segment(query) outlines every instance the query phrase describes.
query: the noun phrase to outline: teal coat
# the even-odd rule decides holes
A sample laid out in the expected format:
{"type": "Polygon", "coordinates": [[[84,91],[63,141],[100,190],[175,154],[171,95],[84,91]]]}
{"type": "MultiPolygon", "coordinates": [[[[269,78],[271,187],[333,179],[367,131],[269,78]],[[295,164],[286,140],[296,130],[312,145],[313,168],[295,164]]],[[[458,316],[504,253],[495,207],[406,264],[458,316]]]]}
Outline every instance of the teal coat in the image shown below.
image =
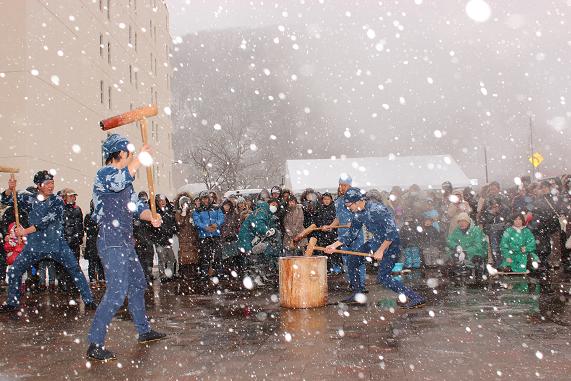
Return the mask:
{"type": "Polygon", "coordinates": [[[500,268],[505,267],[509,267],[514,272],[524,272],[527,270],[528,254],[536,261],[539,260],[536,254],[536,244],[534,235],[528,228],[524,227],[519,231],[512,227],[509,227],[503,234],[500,247],[503,258],[503,262],[500,264],[500,268]],[[521,248],[525,246],[525,253],[522,253],[521,248]],[[507,261],[511,258],[511,262],[507,261]]]}
{"type": "Polygon", "coordinates": [[[487,244],[486,239],[480,227],[476,226],[473,223],[465,233],[458,227],[450,234],[447,240],[447,247],[449,255],[452,256],[457,252],[457,247],[460,246],[466,255],[466,262],[470,265],[472,258],[476,256],[486,258],[487,256],[487,244]]]}

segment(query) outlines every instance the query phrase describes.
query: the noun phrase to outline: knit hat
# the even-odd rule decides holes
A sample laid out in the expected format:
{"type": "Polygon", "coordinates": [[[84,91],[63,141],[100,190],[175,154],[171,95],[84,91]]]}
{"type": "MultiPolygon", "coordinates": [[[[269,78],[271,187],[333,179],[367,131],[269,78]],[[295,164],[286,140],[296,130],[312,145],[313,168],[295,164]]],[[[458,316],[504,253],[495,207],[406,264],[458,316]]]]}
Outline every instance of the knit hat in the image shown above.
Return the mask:
{"type": "Polygon", "coordinates": [[[112,153],[117,152],[123,151],[128,152],[128,148],[129,142],[126,138],[118,134],[112,134],[107,137],[102,147],[104,159],[107,160],[112,153]]]}
{"type": "Polygon", "coordinates": [[[471,219],[467,212],[462,212],[458,214],[456,219],[457,219],[458,223],[460,221],[466,221],[470,223],[471,223],[471,219]]]}
{"type": "Polygon", "coordinates": [[[345,173],[342,173],[339,179],[339,184],[346,184],[351,186],[352,184],[352,180],[351,176],[345,173]]]}
{"type": "Polygon", "coordinates": [[[36,173],[33,179],[34,184],[39,185],[40,185],[47,181],[52,180],[53,180],[54,176],[46,170],[43,170],[36,173]]]}
{"type": "Polygon", "coordinates": [[[353,203],[361,200],[365,198],[365,192],[360,189],[360,188],[353,187],[348,189],[344,196],[344,201],[346,202],[353,203]]]}

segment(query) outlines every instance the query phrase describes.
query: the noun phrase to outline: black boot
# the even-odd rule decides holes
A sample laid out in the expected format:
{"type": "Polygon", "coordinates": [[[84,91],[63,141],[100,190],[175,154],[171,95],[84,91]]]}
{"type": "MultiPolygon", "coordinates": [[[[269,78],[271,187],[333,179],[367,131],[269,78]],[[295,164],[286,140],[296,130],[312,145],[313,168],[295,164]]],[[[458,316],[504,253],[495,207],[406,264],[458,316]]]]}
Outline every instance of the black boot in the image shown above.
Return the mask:
{"type": "Polygon", "coordinates": [[[5,313],[14,312],[18,311],[18,308],[19,307],[8,304],[4,304],[0,306],[0,313],[5,313]]]}
{"type": "Polygon", "coordinates": [[[138,341],[140,344],[144,344],[164,339],[167,335],[166,334],[157,332],[157,331],[152,330],[144,334],[139,335],[138,341]]]}
{"type": "Polygon", "coordinates": [[[93,300],[92,302],[86,303],[85,304],[85,309],[88,310],[96,310],[98,306],[93,300]]]}
{"type": "Polygon", "coordinates": [[[88,348],[87,353],[87,358],[90,359],[99,361],[108,362],[106,361],[116,360],[115,356],[112,352],[107,350],[103,347],[93,343],[91,343],[88,348]]]}

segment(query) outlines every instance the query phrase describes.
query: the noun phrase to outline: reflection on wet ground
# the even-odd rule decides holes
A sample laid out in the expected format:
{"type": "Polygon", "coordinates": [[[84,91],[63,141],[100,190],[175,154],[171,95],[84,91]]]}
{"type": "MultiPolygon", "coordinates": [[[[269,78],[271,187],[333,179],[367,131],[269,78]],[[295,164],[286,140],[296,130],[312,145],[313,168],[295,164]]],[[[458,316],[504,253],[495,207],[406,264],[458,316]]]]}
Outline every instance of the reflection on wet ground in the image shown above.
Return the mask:
{"type": "MultiPolygon", "coordinates": [[[[571,358],[571,314],[569,306],[570,280],[565,277],[553,277],[546,282],[527,277],[511,276],[476,282],[470,279],[443,280],[437,273],[418,273],[405,276],[404,281],[422,292],[430,300],[426,308],[414,310],[399,310],[395,301],[396,295],[375,284],[373,274],[368,279],[370,293],[366,306],[329,305],[320,309],[292,310],[279,308],[277,286],[245,290],[241,284],[221,284],[205,289],[182,283],[156,284],[147,294],[147,306],[155,328],[170,333],[167,340],[146,346],[137,345],[135,332],[126,309],[120,312],[110,328],[108,347],[117,353],[119,361],[108,364],[88,363],[85,358],[86,333],[94,313],[84,311],[82,303],[70,305],[69,298],[60,294],[27,295],[21,315],[0,315],[0,379],[32,379],[36,378],[108,380],[299,379],[389,379],[412,380],[525,379],[569,380],[568,370],[571,358]]],[[[329,301],[334,302],[346,296],[344,280],[339,276],[329,280],[329,301]]]]}

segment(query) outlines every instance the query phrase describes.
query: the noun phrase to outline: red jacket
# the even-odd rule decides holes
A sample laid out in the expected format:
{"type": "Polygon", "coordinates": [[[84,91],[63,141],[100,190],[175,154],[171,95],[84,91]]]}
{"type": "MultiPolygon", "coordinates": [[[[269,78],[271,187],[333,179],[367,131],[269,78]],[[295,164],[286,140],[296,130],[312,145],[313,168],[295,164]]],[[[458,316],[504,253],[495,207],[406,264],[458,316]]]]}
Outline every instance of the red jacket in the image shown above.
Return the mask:
{"type": "Polygon", "coordinates": [[[9,225],[8,233],[5,238],[4,248],[6,253],[6,262],[8,265],[12,265],[17,257],[24,248],[25,244],[24,240],[20,240],[18,243],[18,239],[15,233],[15,224],[14,222],[9,225]]]}

